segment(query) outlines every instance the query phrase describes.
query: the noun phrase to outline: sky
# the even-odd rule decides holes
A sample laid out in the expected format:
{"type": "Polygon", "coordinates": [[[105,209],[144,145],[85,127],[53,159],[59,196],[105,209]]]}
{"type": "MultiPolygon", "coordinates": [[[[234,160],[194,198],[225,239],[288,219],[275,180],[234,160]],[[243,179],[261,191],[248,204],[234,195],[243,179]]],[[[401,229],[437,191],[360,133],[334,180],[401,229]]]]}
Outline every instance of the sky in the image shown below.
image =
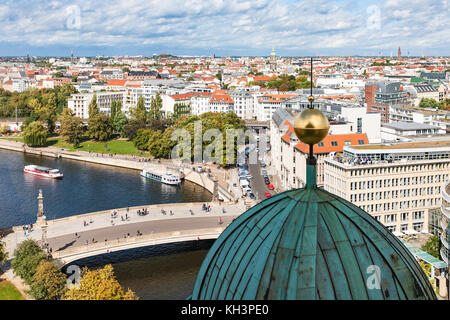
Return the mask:
{"type": "Polygon", "coordinates": [[[0,56],[70,56],[72,49],[75,56],[103,56],[136,55],[148,56],[164,53],[176,55],[231,56],[268,56],[274,46],[278,56],[323,56],[346,55],[395,56],[400,45],[403,56],[413,56],[450,55],[450,0],[329,0],[187,0],[73,0],[69,1],[21,0],[0,0],[0,56]]]}

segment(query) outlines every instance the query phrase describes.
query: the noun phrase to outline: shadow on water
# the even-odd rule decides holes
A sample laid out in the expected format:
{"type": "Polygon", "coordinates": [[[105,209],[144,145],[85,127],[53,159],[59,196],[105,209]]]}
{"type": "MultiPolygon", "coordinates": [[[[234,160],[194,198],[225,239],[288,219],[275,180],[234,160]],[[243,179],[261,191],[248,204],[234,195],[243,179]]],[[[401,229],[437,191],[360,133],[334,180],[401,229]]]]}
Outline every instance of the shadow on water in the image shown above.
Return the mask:
{"type": "Polygon", "coordinates": [[[73,262],[61,269],[64,273],[70,265],[75,265],[81,268],[86,267],[90,269],[100,268],[107,264],[112,264],[114,269],[117,280],[126,288],[130,288],[140,299],[149,300],[160,300],[164,299],[173,300],[184,300],[191,294],[194,282],[201,264],[214,240],[203,240],[199,241],[192,241],[152,246],[148,247],[125,250],[82,259],[73,262]]]}

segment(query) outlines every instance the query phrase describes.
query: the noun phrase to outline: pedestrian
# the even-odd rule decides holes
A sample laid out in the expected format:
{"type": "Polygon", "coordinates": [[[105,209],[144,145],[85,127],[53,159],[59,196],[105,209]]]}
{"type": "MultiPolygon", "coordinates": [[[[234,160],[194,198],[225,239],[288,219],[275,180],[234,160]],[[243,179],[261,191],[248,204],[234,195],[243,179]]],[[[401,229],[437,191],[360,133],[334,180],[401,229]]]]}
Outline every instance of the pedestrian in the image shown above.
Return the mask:
{"type": "Polygon", "coordinates": [[[75,238],[78,238],[78,235],[76,231],[75,236],[75,238]]]}
{"type": "Polygon", "coordinates": [[[129,211],[129,207],[127,206],[126,211],[128,214],[129,211]]]}

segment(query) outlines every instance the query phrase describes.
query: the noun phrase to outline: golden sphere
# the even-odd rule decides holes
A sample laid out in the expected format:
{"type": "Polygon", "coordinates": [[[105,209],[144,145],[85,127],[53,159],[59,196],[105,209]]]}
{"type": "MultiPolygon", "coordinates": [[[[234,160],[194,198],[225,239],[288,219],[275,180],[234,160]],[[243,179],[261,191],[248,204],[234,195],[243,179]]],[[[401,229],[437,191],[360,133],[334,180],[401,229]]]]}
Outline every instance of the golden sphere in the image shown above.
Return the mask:
{"type": "Polygon", "coordinates": [[[306,144],[315,144],[323,140],[327,136],[330,126],[328,120],[319,110],[315,109],[306,109],[299,115],[295,121],[294,126],[294,130],[299,140],[306,144]]]}
{"type": "Polygon", "coordinates": [[[308,101],[310,102],[314,102],[315,99],[314,96],[313,97],[312,95],[308,97],[308,101]]]}

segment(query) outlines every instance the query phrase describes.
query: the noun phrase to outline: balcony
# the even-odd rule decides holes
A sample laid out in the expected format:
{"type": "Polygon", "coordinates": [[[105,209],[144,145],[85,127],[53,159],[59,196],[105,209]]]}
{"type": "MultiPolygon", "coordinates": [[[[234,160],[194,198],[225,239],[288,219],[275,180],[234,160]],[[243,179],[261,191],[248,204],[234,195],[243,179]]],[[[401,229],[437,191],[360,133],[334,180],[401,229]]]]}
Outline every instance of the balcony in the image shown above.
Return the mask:
{"type": "Polygon", "coordinates": [[[442,259],[445,263],[449,264],[449,259],[448,252],[449,252],[447,248],[443,247],[442,247],[440,251],[440,254],[442,259]]]}
{"type": "Polygon", "coordinates": [[[441,243],[442,243],[444,247],[445,247],[448,251],[449,247],[447,240],[447,234],[446,232],[442,232],[440,236],[441,243]]]}
{"type": "Polygon", "coordinates": [[[450,220],[450,181],[447,181],[446,184],[442,190],[442,197],[444,201],[442,201],[441,210],[443,214],[446,218],[450,220]]]}

